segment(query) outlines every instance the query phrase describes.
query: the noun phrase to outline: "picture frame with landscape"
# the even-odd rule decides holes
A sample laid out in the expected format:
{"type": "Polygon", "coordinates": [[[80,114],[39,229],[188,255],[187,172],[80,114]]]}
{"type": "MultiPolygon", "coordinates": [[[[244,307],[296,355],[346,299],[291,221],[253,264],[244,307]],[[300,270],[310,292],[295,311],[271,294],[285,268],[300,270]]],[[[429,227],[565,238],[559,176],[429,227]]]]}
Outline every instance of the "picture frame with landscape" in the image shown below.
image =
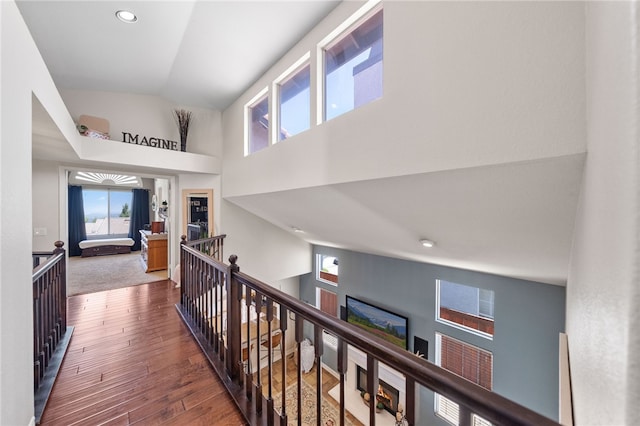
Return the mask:
{"type": "Polygon", "coordinates": [[[406,350],[408,349],[408,318],[399,314],[347,295],[346,298],[346,318],[348,322],[369,332],[406,350]]]}

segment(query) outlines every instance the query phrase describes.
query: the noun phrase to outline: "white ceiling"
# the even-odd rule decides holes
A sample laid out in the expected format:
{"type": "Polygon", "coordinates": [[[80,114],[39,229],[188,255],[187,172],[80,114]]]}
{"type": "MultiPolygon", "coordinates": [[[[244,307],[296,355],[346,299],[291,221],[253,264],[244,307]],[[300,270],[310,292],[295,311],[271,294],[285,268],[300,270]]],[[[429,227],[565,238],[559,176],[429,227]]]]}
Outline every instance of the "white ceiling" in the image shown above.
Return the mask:
{"type": "Polygon", "coordinates": [[[573,155],[549,160],[455,170],[348,183],[231,198],[232,202],[291,232],[294,227],[305,231],[304,238],[311,242],[387,256],[451,266],[559,285],[565,284],[572,240],[573,226],[585,155],[573,155]],[[434,248],[427,249],[418,242],[423,237],[437,242],[434,248]]]}
{"type": "MultiPolygon", "coordinates": [[[[578,194],[584,163],[584,154],[525,163],[516,163],[332,185],[232,198],[232,202],[291,233],[294,226],[306,232],[297,236],[311,242],[393,257],[451,266],[560,285],[566,283],[578,194]],[[438,243],[431,250],[419,245],[419,238],[430,238],[438,243]]],[[[223,110],[232,102],[338,3],[334,1],[27,1],[17,2],[57,86],[61,88],[124,92],[162,96],[177,103],[223,110]],[[122,24],[113,15],[119,8],[128,8],[140,16],[137,24],[122,24]]],[[[79,160],[72,149],[60,139],[59,133],[43,109],[36,107],[34,111],[34,158],[73,162],[79,160]]]]}
{"type": "Polygon", "coordinates": [[[339,3],[333,0],[277,1],[113,1],[46,1],[18,0],[17,4],[58,87],[63,88],[124,92],[162,96],[179,104],[217,109],[224,109],[339,3]],[[124,24],[114,17],[118,9],[128,9],[138,16],[136,24],[124,24]]]}

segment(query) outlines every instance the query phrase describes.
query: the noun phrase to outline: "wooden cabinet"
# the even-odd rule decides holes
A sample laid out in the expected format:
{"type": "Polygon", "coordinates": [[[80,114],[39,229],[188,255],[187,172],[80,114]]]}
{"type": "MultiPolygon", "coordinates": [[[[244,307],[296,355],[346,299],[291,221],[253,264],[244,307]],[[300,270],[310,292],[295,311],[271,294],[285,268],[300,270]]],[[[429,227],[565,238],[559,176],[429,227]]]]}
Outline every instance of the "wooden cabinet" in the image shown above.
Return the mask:
{"type": "Polygon", "coordinates": [[[140,230],[141,238],[141,258],[145,268],[145,272],[148,272],[167,269],[168,261],[168,234],[164,233],[156,234],[152,234],[150,231],[140,230]]]}

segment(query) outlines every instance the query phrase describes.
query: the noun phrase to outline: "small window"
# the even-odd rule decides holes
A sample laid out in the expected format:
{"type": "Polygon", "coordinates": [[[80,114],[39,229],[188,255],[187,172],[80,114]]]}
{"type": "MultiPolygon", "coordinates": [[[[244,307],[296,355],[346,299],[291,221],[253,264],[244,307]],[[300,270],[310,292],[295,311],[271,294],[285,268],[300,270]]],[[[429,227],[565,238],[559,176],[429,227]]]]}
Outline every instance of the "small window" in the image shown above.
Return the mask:
{"type": "Polygon", "coordinates": [[[323,52],[324,74],[324,117],[327,121],[342,114],[382,97],[383,53],[383,10],[380,8],[370,13],[343,35],[324,46],[323,52]]]}
{"type": "Polygon", "coordinates": [[[265,88],[256,98],[246,106],[245,147],[245,156],[255,153],[269,146],[269,117],[267,88],[265,88]]]}
{"type": "MultiPolygon", "coordinates": [[[[492,353],[488,351],[436,332],[436,364],[488,390],[492,390],[492,372],[493,362],[492,353]]],[[[459,425],[459,405],[441,395],[435,394],[435,413],[453,425],[459,425]]],[[[490,422],[478,416],[473,413],[473,424],[480,426],[491,426],[490,422]]]]}
{"type": "Polygon", "coordinates": [[[331,256],[323,255],[318,253],[317,262],[317,274],[316,278],[320,281],[333,285],[338,286],[338,258],[331,256]]]}
{"type": "Polygon", "coordinates": [[[493,291],[450,282],[442,280],[438,280],[436,284],[436,320],[443,323],[477,334],[484,337],[492,338],[494,334],[494,293],[493,291]]]}
{"type": "Polygon", "coordinates": [[[281,82],[277,83],[276,88],[278,92],[278,112],[279,130],[275,140],[281,141],[293,136],[310,128],[310,66],[308,60],[309,54],[303,58],[306,62],[295,71],[285,76],[281,82]]]}

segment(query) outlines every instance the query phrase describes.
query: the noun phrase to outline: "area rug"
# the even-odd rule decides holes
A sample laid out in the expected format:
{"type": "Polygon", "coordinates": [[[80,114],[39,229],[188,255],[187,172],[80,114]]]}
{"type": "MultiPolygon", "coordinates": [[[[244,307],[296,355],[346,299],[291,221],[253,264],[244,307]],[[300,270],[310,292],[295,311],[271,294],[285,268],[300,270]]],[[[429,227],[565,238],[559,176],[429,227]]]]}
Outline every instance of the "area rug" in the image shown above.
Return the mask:
{"type": "MultiPolygon", "coordinates": [[[[310,425],[312,426],[317,424],[316,415],[316,389],[304,381],[302,381],[302,416],[301,421],[303,425],[310,425]]],[[[286,407],[288,422],[288,426],[295,426],[298,424],[297,417],[298,413],[297,400],[297,383],[293,383],[286,388],[286,407]]],[[[340,422],[338,411],[325,397],[322,401],[321,406],[321,425],[326,426],[338,426],[340,422]]],[[[282,405],[281,392],[274,397],[274,406],[277,411],[281,412],[282,405]]],[[[345,425],[352,426],[353,424],[349,419],[345,418],[345,425]]]]}
{"type": "Polygon", "coordinates": [[[69,258],[67,274],[67,296],[91,293],[142,284],[167,279],[168,274],[167,270],[145,273],[141,258],[140,251],[127,254],[122,254],[88,257],[84,258],[74,257],[69,258]]]}

